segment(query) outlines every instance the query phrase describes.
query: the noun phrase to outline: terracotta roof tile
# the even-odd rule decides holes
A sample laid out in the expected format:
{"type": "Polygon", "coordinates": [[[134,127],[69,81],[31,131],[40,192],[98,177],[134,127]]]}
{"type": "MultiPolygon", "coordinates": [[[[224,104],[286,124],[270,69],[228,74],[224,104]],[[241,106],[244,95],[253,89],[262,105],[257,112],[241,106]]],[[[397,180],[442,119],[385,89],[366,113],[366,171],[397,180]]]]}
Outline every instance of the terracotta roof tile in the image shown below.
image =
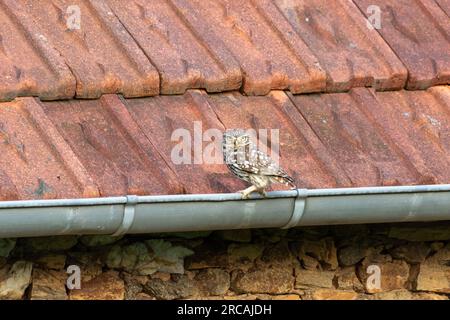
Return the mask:
{"type": "MultiPolygon", "coordinates": [[[[341,0],[332,1],[322,0],[304,0],[292,1],[276,0],[279,9],[290,23],[297,34],[308,46],[317,57],[321,65],[327,73],[327,91],[346,91],[353,87],[370,86],[382,90],[403,88],[407,77],[407,71],[389,47],[375,30],[369,30],[366,21],[358,9],[351,1],[341,0]]],[[[274,24],[277,18],[273,16],[272,20],[274,24]]]]}
{"type": "MultiPolygon", "coordinates": [[[[121,93],[128,97],[155,95],[159,93],[159,77],[156,70],[132,38],[103,1],[60,0],[56,1],[42,1],[36,2],[32,0],[3,0],[5,6],[10,12],[15,14],[18,22],[33,34],[56,50],[73,73],[76,79],[76,96],[82,98],[96,98],[106,93],[121,93]],[[77,5],[80,11],[80,29],[68,29],[66,15],[67,7],[77,5]]],[[[40,66],[36,59],[35,65],[40,66]]]]}
{"type": "MultiPolygon", "coordinates": [[[[417,180],[416,172],[409,169],[409,162],[405,162],[396,151],[395,147],[384,134],[382,129],[378,127],[359,109],[366,104],[378,114],[379,109],[371,100],[363,100],[359,103],[355,101],[352,94],[328,94],[313,96],[296,96],[292,98],[301,113],[325,147],[349,178],[352,184],[369,186],[384,185],[410,184],[417,180]]],[[[365,96],[370,93],[367,89],[354,89],[354,94],[362,92],[365,96]]]]}
{"type": "Polygon", "coordinates": [[[438,5],[439,5],[442,10],[446,12],[446,13],[450,18],[450,1],[448,0],[435,0],[438,5]]]}
{"type": "Polygon", "coordinates": [[[398,155],[404,162],[406,167],[410,168],[412,173],[416,172],[416,180],[423,184],[441,183],[450,180],[450,145],[449,141],[450,133],[450,112],[448,99],[444,101],[450,92],[449,87],[430,88],[427,92],[413,91],[391,92],[381,93],[376,95],[358,92],[355,98],[359,103],[361,111],[374,122],[379,132],[383,132],[389,145],[396,149],[398,155]]]}
{"type": "Polygon", "coordinates": [[[12,102],[1,104],[0,109],[0,166],[2,181],[6,182],[7,198],[15,194],[15,197],[26,199],[95,196],[99,195],[97,189],[71,149],[57,132],[53,125],[44,114],[40,103],[33,98],[22,98],[12,102]]]}
{"type": "Polygon", "coordinates": [[[266,94],[272,89],[288,89],[295,93],[319,91],[325,89],[325,75],[306,45],[298,38],[293,41],[282,36],[280,30],[276,29],[268,19],[262,8],[252,1],[240,2],[229,0],[170,0],[203,43],[210,48],[226,48],[238,60],[244,74],[243,89],[247,94],[266,94]]]}
{"type": "Polygon", "coordinates": [[[274,0],[251,0],[244,2],[229,0],[105,0],[42,0],[37,4],[31,0],[0,0],[0,102],[0,118],[0,200],[91,197],[125,195],[234,192],[246,186],[231,174],[222,162],[221,149],[213,149],[225,128],[252,128],[268,135],[268,153],[280,140],[280,163],[294,178],[299,187],[313,188],[450,183],[450,85],[450,64],[450,2],[446,0],[353,0],[274,0]],[[369,4],[381,7],[381,30],[369,29],[365,16],[369,4]],[[70,29],[66,21],[72,13],[68,8],[75,5],[81,10],[81,28],[70,29]],[[177,162],[183,136],[190,144],[186,155],[192,162],[186,164],[177,162]],[[408,92],[405,88],[426,90],[408,92]],[[75,98],[97,98],[93,100],[79,100],[75,98]]]}
{"type": "Polygon", "coordinates": [[[107,2],[123,24],[159,71],[161,79],[161,94],[168,94],[184,93],[187,88],[204,88],[210,92],[216,92],[239,89],[241,85],[242,76],[239,64],[229,52],[224,47],[209,46],[200,41],[197,36],[184,21],[178,10],[171,5],[169,1],[159,0],[146,1],[142,0],[127,1],[115,0],[111,0],[107,2]]]}
{"type": "MultiPolygon", "coordinates": [[[[407,89],[424,89],[434,85],[450,83],[450,19],[434,0],[417,0],[413,1],[403,0],[354,0],[365,14],[369,5],[378,5],[381,10],[381,28],[378,30],[383,37],[408,69],[409,75],[407,89]]],[[[440,2],[441,7],[449,9],[448,0],[440,2]]]]}
{"type": "Polygon", "coordinates": [[[230,176],[226,167],[222,164],[222,156],[220,150],[217,159],[220,164],[216,164],[211,161],[207,161],[206,155],[210,155],[205,147],[210,143],[206,141],[202,143],[203,135],[209,129],[216,129],[222,132],[224,127],[217,118],[208,100],[208,96],[198,91],[188,91],[184,96],[161,96],[153,98],[141,99],[123,100],[133,118],[145,134],[159,150],[166,162],[177,174],[187,193],[195,193],[222,192],[243,189],[244,184],[230,176]],[[175,147],[181,143],[181,136],[190,141],[191,147],[187,154],[191,153],[189,163],[176,164],[173,160],[172,153],[176,155],[182,153],[175,147]]]}
{"type": "Polygon", "coordinates": [[[348,93],[295,95],[281,91],[272,91],[267,97],[244,96],[236,92],[209,94],[201,90],[190,90],[183,95],[128,99],[108,94],[97,100],[76,100],[52,102],[41,102],[33,98],[23,98],[0,104],[0,195],[2,199],[22,199],[103,196],[133,194],[154,194],[231,192],[241,189],[244,185],[229,173],[224,164],[206,162],[200,153],[209,154],[210,137],[202,136],[209,129],[221,131],[226,128],[278,129],[280,145],[280,163],[294,177],[299,187],[308,188],[443,183],[450,182],[450,86],[440,86],[421,91],[376,92],[372,89],[358,88],[348,93]],[[177,164],[172,160],[181,136],[186,134],[191,142],[192,164],[177,164]],[[199,146],[200,154],[193,150],[194,146],[199,146]]]}
{"type": "Polygon", "coordinates": [[[0,1],[0,74],[1,78],[0,93],[0,101],[4,101],[11,100],[18,96],[38,96],[43,99],[61,99],[73,97],[75,90],[75,79],[69,69],[59,55],[57,51],[53,49],[51,45],[33,31],[33,29],[20,25],[19,20],[21,12],[10,8],[0,1]]]}
{"type": "Polygon", "coordinates": [[[0,73],[5,81],[0,89],[0,100],[11,100],[18,96],[37,96],[45,100],[74,98],[97,98],[104,94],[119,93],[127,97],[142,97],[163,94],[179,94],[188,89],[199,88],[211,92],[240,90],[249,95],[266,95],[271,90],[288,90],[292,93],[329,92],[347,91],[355,87],[373,87],[377,90],[401,89],[407,85],[411,89],[449,83],[449,33],[450,25],[448,0],[384,1],[355,0],[356,6],[352,1],[344,0],[329,1],[323,0],[254,0],[243,2],[228,0],[132,0],[128,1],[110,0],[43,0],[38,3],[31,0],[0,0],[0,20],[2,27],[0,34],[0,73]],[[368,4],[379,4],[382,10],[382,29],[369,30],[365,16],[368,4]],[[73,14],[69,9],[74,6],[80,9],[80,29],[67,26],[73,14]]]}
{"type": "Polygon", "coordinates": [[[106,95],[99,100],[95,100],[50,102],[45,104],[44,109],[47,116],[70,147],[76,157],[96,183],[102,196],[108,196],[128,194],[161,194],[181,192],[181,188],[170,170],[154,147],[132,119],[118,97],[106,95]]]}
{"type": "Polygon", "coordinates": [[[230,93],[219,95],[211,95],[209,99],[218,117],[227,129],[232,128],[247,128],[273,130],[279,130],[280,154],[280,162],[293,176],[297,184],[307,187],[317,186],[324,187],[332,187],[338,185],[350,185],[349,179],[335,168],[335,162],[330,159],[326,150],[322,145],[304,119],[302,119],[291,102],[283,92],[272,92],[270,97],[244,97],[236,93],[230,93]]]}

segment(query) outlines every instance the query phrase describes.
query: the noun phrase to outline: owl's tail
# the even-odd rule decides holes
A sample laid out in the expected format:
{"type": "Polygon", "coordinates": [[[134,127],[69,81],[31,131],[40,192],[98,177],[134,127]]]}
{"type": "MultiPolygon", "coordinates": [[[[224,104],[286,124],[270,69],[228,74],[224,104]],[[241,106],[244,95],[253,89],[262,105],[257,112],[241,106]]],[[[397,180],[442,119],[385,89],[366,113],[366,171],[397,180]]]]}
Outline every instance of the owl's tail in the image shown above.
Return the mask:
{"type": "Polygon", "coordinates": [[[295,182],[292,177],[288,175],[289,174],[283,172],[283,173],[277,176],[274,176],[274,179],[279,183],[284,184],[288,186],[290,185],[291,187],[291,189],[297,189],[295,182]]]}
{"type": "Polygon", "coordinates": [[[294,180],[293,179],[293,178],[288,175],[287,174],[284,178],[286,181],[286,185],[290,185],[292,188],[290,189],[297,189],[297,187],[294,180]]]}

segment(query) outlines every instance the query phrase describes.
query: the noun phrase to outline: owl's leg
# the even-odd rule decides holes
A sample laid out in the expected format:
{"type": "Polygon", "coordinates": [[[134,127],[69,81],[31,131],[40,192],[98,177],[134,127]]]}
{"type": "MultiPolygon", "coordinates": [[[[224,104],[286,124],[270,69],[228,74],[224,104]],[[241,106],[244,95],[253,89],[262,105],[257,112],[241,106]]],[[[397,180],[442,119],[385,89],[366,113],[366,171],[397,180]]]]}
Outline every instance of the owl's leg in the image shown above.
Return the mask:
{"type": "Polygon", "coordinates": [[[242,199],[248,199],[250,194],[253,192],[257,191],[258,190],[256,186],[253,185],[247,188],[248,189],[237,191],[242,194],[242,199]]]}

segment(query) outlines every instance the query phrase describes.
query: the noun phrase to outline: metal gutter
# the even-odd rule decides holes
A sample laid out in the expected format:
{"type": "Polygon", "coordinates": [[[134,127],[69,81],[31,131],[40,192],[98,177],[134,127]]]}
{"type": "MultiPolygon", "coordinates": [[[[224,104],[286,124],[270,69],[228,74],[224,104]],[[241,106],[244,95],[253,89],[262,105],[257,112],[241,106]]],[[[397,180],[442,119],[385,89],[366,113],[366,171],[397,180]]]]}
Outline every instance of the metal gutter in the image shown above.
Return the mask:
{"type": "Polygon", "coordinates": [[[322,189],[304,189],[270,192],[265,199],[256,194],[250,200],[242,200],[240,194],[215,194],[136,196],[80,199],[8,201],[0,202],[0,238],[80,234],[106,234],[115,235],[144,233],[256,228],[288,228],[299,226],[372,223],[450,220],[450,185],[423,185],[412,186],[322,189]]]}

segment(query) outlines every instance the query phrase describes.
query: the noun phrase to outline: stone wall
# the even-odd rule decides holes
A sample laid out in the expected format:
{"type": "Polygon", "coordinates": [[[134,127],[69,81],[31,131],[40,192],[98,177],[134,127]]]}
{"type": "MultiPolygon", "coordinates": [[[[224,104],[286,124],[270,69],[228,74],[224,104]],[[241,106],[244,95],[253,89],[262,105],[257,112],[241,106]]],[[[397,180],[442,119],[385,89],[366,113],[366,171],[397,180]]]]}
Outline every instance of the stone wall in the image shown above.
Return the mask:
{"type": "Polygon", "coordinates": [[[0,299],[7,299],[220,299],[449,299],[450,292],[450,224],[446,222],[435,223],[376,225],[361,225],[303,228],[284,230],[267,229],[128,236],[121,238],[113,238],[106,236],[77,236],[10,239],[0,239],[0,299]],[[68,282],[76,285],[76,273],[67,273],[69,265],[80,269],[81,289],[69,290],[66,286],[68,277],[73,276],[68,282]]]}

